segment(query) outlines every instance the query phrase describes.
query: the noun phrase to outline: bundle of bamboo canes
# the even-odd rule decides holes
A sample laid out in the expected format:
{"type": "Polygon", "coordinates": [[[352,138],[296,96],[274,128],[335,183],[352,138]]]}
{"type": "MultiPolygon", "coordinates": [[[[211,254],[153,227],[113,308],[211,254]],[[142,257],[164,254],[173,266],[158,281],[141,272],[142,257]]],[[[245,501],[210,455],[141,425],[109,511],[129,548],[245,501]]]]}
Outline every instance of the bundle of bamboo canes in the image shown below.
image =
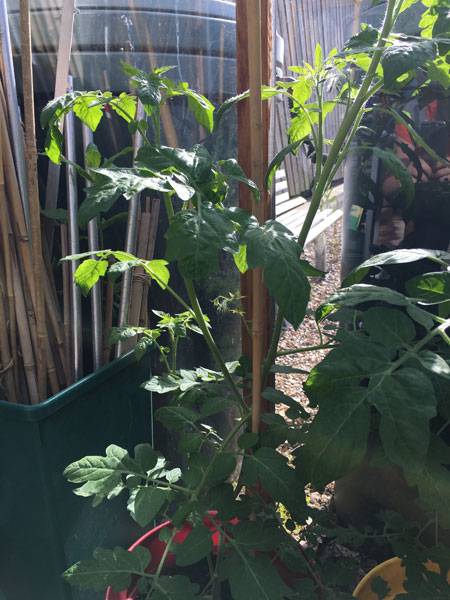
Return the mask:
{"type": "MultiPolygon", "coordinates": [[[[24,124],[21,119],[9,35],[6,1],[0,0],[0,303],[0,399],[16,403],[35,404],[44,400],[82,377],[84,373],[97,368],[111,360],[111,350],[108,340],[112,325],[146,325],[148,321],[148,286],[142,273],[137,272],[123,280],[119,286],[110,281],[97,284],[89,302],[84,305],[73,279],[76,263],[58,263],[63,256],[85,250],[99,250],[99,225],[95,219],[89,223],[86,248],[81,248],[77,218],[78,192],[76,173],[69,162],[66,167],[66,195],[59,194],[59,167],[48,169],[45,196],[45,208],[67,207],[67,222],[42,224],[38,179],[32,63],[31,30],[29,0],[21,0],[21,54],[24,124]],[[57,226],[59,230],[60,244],[53,244],[57,226]],[[82,328],[82,316],[88,319],[87,327],[82,328]],[[83,353],[89,357],[83,366],[83,353]]],[[[155,200],[140,203],[138,197],[130,203],[126,236],[123,246],[140,257],[149,259],[153,257],[159,217],[159,201],[155,200]]],[[[62,9],[60,49],[56,74],[55,96],[65,92],[61,82],[68,79],[71,38],[74,0],[64,0],[62,9]]],[[[65,121],[66,155],[72,162],[77,160],[75,148],[75,125],[72,115],[65,121]]],[[[83,131],[84,148],[92,141],[88,132],[83,131]]],[[[129,349],[128,345],[117,349],[116,356],[129,349]]],[[[135,139],[136,150],[140,142],[135,139]]]]}

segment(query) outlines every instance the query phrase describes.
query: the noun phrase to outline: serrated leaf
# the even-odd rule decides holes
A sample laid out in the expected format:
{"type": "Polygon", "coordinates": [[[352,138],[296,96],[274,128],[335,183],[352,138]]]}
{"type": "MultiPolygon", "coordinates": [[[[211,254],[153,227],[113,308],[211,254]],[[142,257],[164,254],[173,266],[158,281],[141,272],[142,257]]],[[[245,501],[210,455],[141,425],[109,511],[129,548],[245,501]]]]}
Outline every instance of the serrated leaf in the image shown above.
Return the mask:
{"type": "Polygon", "coordinates": [[[299,468],[304,469],[307,475],[307,480],[320,489],[330,482],[343,476],[359,465],[363,460],[366,452],[370,423],[370,410],[366,400],[366,391],[353,388],[340,390],[338,395],[333,393],[327,400],[322,400],[319,411],[312,424],[305,439],[305,444],[299,453],[299,468]]]}
{"type": "Polygon", "coordinates": [[[222,571],[223,575],[228,581],[231,589],[231,593],[234,600],[282,600],[288,591],[288,589],[270,559],[266,556],[253,556],[247,553],[242,553],[238,554],[234,554],[224,562],[222,571]]]}
{"type": "Polygon", "coordinates": [[[364,312],[363,318],[365,330],[370,334],[372,340],[385,346],[395,348],[405,347],[415,339],[416,335],[416,329],[412,320],[400,310],[387,307],[374,307],[364,312]]]}
{"type": "Polygon", "coordinates": [[[176,564],[180,567],[186,567],[195,564],[208,556],[212,549],[212,533],[208,528],[203,525],[198,525],[192,530],[182,544],[175,548],[176,564]]]}
{"type": "Polygon", "coordinates": [[[370,379],[369,390],[370,400],[380,413],[381,419],[379,428],[381,439],[386,456],[392,462],[400,466],[407,467],[411,460],[424,460],[428,450],[430,437],[430,429],[429,422],[436,414],[436,399],[433,386],[428,377],[418,370],[409,368],[403,368],[389,375],[375,375],[370,379]]]}
{"type": "Polygon", "coordinates": [[[252,454],[244,457],[242,477],[243,482],[248,485],[253,486],[259,481],[264,490],[272,496],[274,500],[278,500],[287,506],[292,505],[295,498],[298,500],[300,493],[300,485],[295,470],[287,465],[286,458],[272,448],[262,447],[252,454]]]}
{"type": "Polygon", "coordinates": [[[244,240],[247,245],[247,261],[250,268],[260,266],[264,268],[264,279],[269,291],[277,302],[283,315],[296,328],[300,325],[305,315],[310,293],[310,285],[299,260],[298,245],[290,232],[282,225],[275,221],[268,221],[261,227],[250,227],[244,236],[244,240]]]}
{"type": "Polygon", "coordinates": [[[342,288],[332,294],[328,300],[328,304],[351,307],[368,302],[379,301],[398,306],[407,306],[412,304],[411,300],[399,292],[390,289],[367,284],[357,284],[347,288],[342,288]]]}
{"type": "Polygon", "coordinates": [[[231,235],[233,231],[233,226],[225,213],[205,204],[201,209],[201,213],[193,210],[178,212],[172,220],[166,235],[167,241],[167,257],[169,261],[177,261],[181,274],[190,279],[203,279],[219,270],[219,252],[231,242],[231,235]]]}
{"type": "Polygon", "coordinates": [[[201,418],[198,413],[184,406],[166,406],[159,409],[156,414],[156,418],[166,427],[176,431],[182,429],[187,426],[190,427],[194,427],[196,422],[201,418]]]}
{"type": "Polygon", "coordinates": [[[376,44],[378,40],[379,34],[378,30],[372,26],[368,24],[363,23],[361,27],[361,31],[353,36],[348,40],[344,46],[344,49],[348,50],[359,49],[365,50],[368,48],[372,47],[376,44]]]}
{"type": "Polygon", "coordinates": [[[447,379],[450,379],[450,366],[444,358],[438,354],[429,350],[423,350],[417,354],[417,358],[420,362],[424,368],[438,375],[447,379]]]}
{"type": "Polygon", "coordinates": [[[427,259],[442,265],[450,264],[450,254],[439,250],[415,249],[400,249],[376,255],[365,261],[348,275],[343,282],[343,287],[348,287],[361,281],[372,267],[382,267],[383,265],[398,264],[405,264],[422,260],[427,259]]]}
{"type": "Polygon", "coordinates": [[[241,274],[247,273],[248,268],[247,259],[247,247],[245,244],[241,244],[237,253],[233,254],[233,258],[236,266],[241,274]]]}
{"type": "Polygon", "coordinates": [[[121,117],[127,122],[130,123],[136,116],[137,101],[136,97],[126,93],[122,92],[118,97],[114,98],[109,102],[109,106],[121,117]]]}
{"type": "Polygon", "coordinates": [[[404,466],[404,472],[407,480],[410,485],[417,486],[421,503],[423,503],[434,519],[437,511],[439,519],[439,524],[445,528],[450,528],[450,518],[448,508],[450,504],[450,472],[448,468],[448,459],[445,463],[436,454],[432,445],[429,455],[425,461],[417,461],[411,460],[410,464],[404,466]]]}
{"type": "Polygon", "coordinates": [[[280,167],[287,156],[291,155],[296,155],[297,151],[301,144],[303,140],[299,140],[289,144],[280,151],[272,160],[268,168],[265,178],[265,186],[268,190],[271,188],[275,174],[280,167]]]}
{"type": "Polygon", "coordinates": [[[68,213],[67,209],[57,208],[53,209],[41,209],[41,214],[47,218],[64,224],[68,222],[68,213]]]}
{"type": "Polygon", "coordinates": [[[419,299],[423,302],[429,304],[444,302],[450,299],[450,272],[446,271],[441,272],[427,273],[415,277],[406,282],[405,286],[408,294],[413,297],[419,299]]]}
{"type": "Polygon", "coordinates": [[[124,590],[130,585],[133,575],[143,575],[150,562],[150,552],[142,546],[139,546],[131,552],[119,547],[112,550],[99,549],[95,550],[93,559],[79,562],[68,569],[64,574],[64,579],[72,585],[85,589],[92,589],[98,591],[105,591],[109,585],[116,593],[124,590]]]}
{"type": "Polygon", "coordinates": [[[146,472],[155,467],[158,459],[158,455],[150,444],[139,444],[134,448],[135,459],[143,471],[146,472]]]}
{"type": "Polygon", "coordinates": [[[186,89],[183,93],[188,98],[188,106],[194,115],[199,124],[203,126],[210,133],[214,130],[214,115],[215,107],[206,97],[190,89],[186,89]]]}
{"type": "Polygon", "coordinates": [[[86,167],[91,168],[96,168],[100,167],[101,163],[102,157],[96,145],[92,143],[89,143],[85,151],[85,163],[86,167]]]}
{"type": "Polygon", "coordinates": [[[133,518],[141,527],[145,527],[151,523],[158,515],[170,497],[170,490],[166,489],[162,489],[155,486],[141,487],[133,490],[129,498],[127,506],[128,510],[133,518]]]}
{"type": "Polygon", "coordinates": [[[255,199],[258,201],[260,200],[260,192],[257,185],[250,179],[246,175],[242,168],[235,159],[229,159],[225,160],[222,160],[217,163],[219,166],[222,173],[226,178],[234,180],[247,186],[251,191],[255,199]]]}
{"type": "Polygon", "coordinates": [[[259,439],[259,435],[256,433],[248,432],[250,433],[245,433],[240,436],[238,440],[238,446],[242,449],[246,450],[253,447],[258,443],[259,439]]]}
{"type": "Polygon", "coordinates": [[[108,268],[108,261],[104,260],[87,259],[80,264],[76,270],[74,276],[75,283],[80,287],[84,296],[86,296],[99,279],[104,276],[108,268]]]}
{"type": "Polygon", "coordinates": [[[98,93],[86,93],[76,98],[73,104],[73,112],[91,131],[95,132],[103,116],[103,106],[99,99],[98,93]]]}
{"type": "Polygon", "coordinates": [[[435,43],[427,40],[421,41],[398,41],[384,50],[381,62],[384,74],[384,81],[387,88],[391,88],[395,86],[399,77],[411,71],[415,71],[419,68],[424,66],[435,59],[437,49],[435,43]]]}
{"type": "Polygon", "coordinates": [[[166,576],[162,575],[159,579],[156,589],[152,595],[152,600],[196,600],[200,598],[198,594],[199,590],[198,584],[191,582],[189,578],[184,575],[166,576]]]}

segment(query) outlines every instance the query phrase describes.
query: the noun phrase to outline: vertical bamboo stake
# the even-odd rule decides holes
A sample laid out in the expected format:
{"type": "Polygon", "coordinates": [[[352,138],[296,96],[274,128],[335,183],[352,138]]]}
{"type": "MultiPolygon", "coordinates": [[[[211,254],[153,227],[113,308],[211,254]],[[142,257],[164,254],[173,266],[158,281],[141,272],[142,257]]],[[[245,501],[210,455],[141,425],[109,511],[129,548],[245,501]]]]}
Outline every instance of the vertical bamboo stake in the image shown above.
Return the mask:
{"type": "MultiPolygon", "coordinates": [[[[138,210],[140,194],[132,197],[129,202],[128,217],[126,237],[126,252],[133,254],[136,252],[137,226],[138,210]]],[[[131,288],[132,274],[130,269],[123,274],[122,282],[118,324],[120,328],[126,325],[128,317],[131,288]]],[[[135,135],[133,144],[135,157],[143,142],[141,134],[138,131],[135,135]]],[[[140,102],[138,105],[136,118],[139,120],[144,118],[144,112],[142,104],[140,102]]],[[[120,341],[116,347],[116,357],[120,357],[123,352],[123,345],[120,341]]]]}
{"type": "Polygon", "coordinates": [[[5,320],[5,327],[9,328],[10,352],[12,361],[13,387],[9,391],[11,401],[18,402],[19,386],[17,344],[17,334],[12,267],[11,253],[12,243],[12,233],[9,226],[9,220],[6,203],[6,198],[3,165],[3,156],[2,147],[0,144],[0,231],[2,243],[1,246],[4,259],[7,308],[8,322],[5,320]]]}
{"type": "MultiPolygon", "coordinates": [[[[75,131],[74,116],[71,111],[66,117],[65,127],[66,131],[65,139],[66,143],[66,155],[70,162],[67,166],[67,187],[68,209],[69,243],[69,250],[71,255],[79,253],[78,205],[77,196],[77,176],[76,171],[73,165],[76,159],[75,142],[75,131]]],[[[78,266],[78,261],[70,261],[71,285],[71,341],[73,365],[72,363],[74,381],[76,381],[82,377],[83,370],[82,343],[82,324],[81,301],[81,293],[79,288],[74,281],[75,272],[78,266]]]]}
{"type": "MultiPolygon", "coordinates": [[[[264,164],[263,143],[263,120],[261,90],[262,80],[261,49],[261,0],[247,0],[248,10],[251,18],[247,18],[250,96],[249,102],[250,108],[250,135],[251,177],[262,191],[263,188],[263,174],[264,164]]],[[[258,432],[260,424],[262,389],[261,371],[263,362],[264,342],[264,288],[261,267],[253,270],[252,284],[253,290],[252,313],[252,406],[253,410],[252,419],[252,431],[258,432]]],[[[253,202],[252,209],[253,213],[261,223],[264,218],[262,203],[253,202]]]]}
{"type": "Polygon", "coordinates": [[[354,11],[352,29],[352,34],[355,35],[359,32],[360,27],[361,15],[361,0],[354,0],[354,11]]]}
{"type": "Polygon", "coordinates": [[[33,80],[30,11],[29,0],[20,0],[21,42],[22,71],[24,98],[25,130],[25,153],[27,164],[27,175],[30,209],[30,216],[32,255],[35,284],[37,341],[38,383],[39,396],[41,400],[45,399],[47,391],[47,379],[46,356],[47,337],[43,288],[43,278],[42,273],[43,269],[40,212],[37,169],[37,155],[35,129],[34,89],[33,80]]]}
{"type": "MultiPolygon", "coordinates": [[[[75,7],[75,0],[63,0],[63,4],[61,12],[61,18],[59,34],[59,41],[57,57],[54,96],[55,98],[63,95],[67,92],[67,85],[69,74],[72,45],[75,7]]],[[[60,181],[60,166],[49,161],[48,168],[46,185],[45,204],[46,209],[51,209],[56,208],[60,181]]],[[[46,228],[46,232],[50,254],[52,253],[54,230],[54,223],[49,221],[46,228]]]]}
{"type": "MultiPolygon", "coordinates": [[[[101,282],[99,281],[91,291],[92,336],[94,369],[96,370],[100,368],[102,364],[102,344],[103,340],[102,333],[102,299],[101,282]]],[[[98,218],[92,218],[88,224],[88,245],[90,251],[99,250],[98,223],[98,218]]],[[[83,145],[85,153],[90,144],[93,143],[93,133],[86,125],[82,125],[83,145]]]]}
{"type": "Polygon", "coordinates": [[[11,134],[15,163],[19,184],[21,200],[25,217],[28,230],[30,226],[26,165],[24,136],[16,86],[16,81],[12,55],[12,51],[6,0],[0,0],[0,26],[1,60],[2,69],[11,130],[11,134]]]}

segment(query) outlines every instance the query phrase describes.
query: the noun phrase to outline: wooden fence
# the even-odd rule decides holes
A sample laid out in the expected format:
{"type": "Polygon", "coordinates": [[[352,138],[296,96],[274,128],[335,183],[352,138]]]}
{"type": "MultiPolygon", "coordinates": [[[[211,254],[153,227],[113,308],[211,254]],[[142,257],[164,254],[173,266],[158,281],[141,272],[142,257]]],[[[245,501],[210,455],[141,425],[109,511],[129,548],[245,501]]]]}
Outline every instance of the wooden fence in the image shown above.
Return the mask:
{"type": "MultiPolygon", "coordinates": [[[[335,48],[340,49],[353,32],[353,25],[356,21],[361,0],[275,0],[274,7],[275,29],[283,37],[285,45],[285,76],[293,75],[288,68],[293,65],[299,65],[305,61],[313,63],[316,44],[320,42],[325,54],[335,48]]],[[[309,161],[300,155],[285,159],[286,178],[290,198],[302,195],[309,190],[312,182],[312,170],[309,161]]],[[[277,101],[274,120],[275,136],[275,153],[287,144],[286,128],[289,122],[289,109],[287,101],[277,101]]],[[[326,136],[333,139],[342,117],[342,111],[339,107],[328,117],[326,136]]],[[[337,178],[342,177],[342,173],[338,173],[337,178]]]]}

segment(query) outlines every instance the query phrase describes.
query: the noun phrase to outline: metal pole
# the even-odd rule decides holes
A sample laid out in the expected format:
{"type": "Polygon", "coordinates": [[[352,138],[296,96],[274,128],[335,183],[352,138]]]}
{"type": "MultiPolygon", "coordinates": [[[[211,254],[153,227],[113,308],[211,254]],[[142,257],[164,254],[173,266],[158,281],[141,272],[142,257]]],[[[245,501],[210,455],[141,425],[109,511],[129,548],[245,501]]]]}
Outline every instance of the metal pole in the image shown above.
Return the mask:
{"type": "MultiPolygon", "coordinates": [[[[75,283],[74,278],[75,272],[78,266],[78,261],[70,261],[71,277],[71,327],[72,353],[74,381],[76,381],[82,377],[83,370],[82,361],[82,329],[81,296],[80,290],[75,283]]],[[[78,205],[77,198],[77,175],[76,170],[72,164],[68,163],[66,169],[69,236],[69,250],[71,255],[79,253],[78,205]]],[[[76,161],[75,139],[75,125],[74,116],[71,111],[65,118],[65,137],[66,157],[73,163],[76,161]]],[[[69,76],[69,86],[72,87],[72,78],[69,76]]]]}
{"type": "Polygon", "coordinates": [[[30,215],[26,168],[24,136],[17,92],[13,60],[7,8],[6,0],[0,0],[0,33],[1,53],[3,64],[4,87],[7,101],[13,149],[18,180],[25,220],[28,231],[30,231],[30,215]]]}
{"type": "MultiPolygon", "coordinates": [[[[95,371],[102,366],[102,351],[103,347],[102,326],[102,301],[101,284],[99,281],[93,288],[90,293],[91,301],[92,325],[93,358],[95,371]]],[[[90,251],[99,250],[98,218],[92,218],[88,224],[88,245],[90,251]]],[[[85,154],[88,147],[93,141],[93,133],[84,123],[82,127],[83,145],[85,154]]]]}
{"type": "MultiPolygon", "coordinates": [[[[138,194],[133,197],[129,202],[128,216],[126,238],[126,252],[133,254],[136,252],[137,226],[138,210],[140,195],[138,194]]],[[[124,273],[122,281],[121,294],[119,310],[119,317],[118,322],[120,328],[127,324],[132,278],[132,272],[129,270],[124,273]]],[[[134,153],[135,157],[143,142],[141,134],[138,131],[135,135],[133,143],[134,153]]],[[[141,103],[138,104],[136,119],[141,120],[144,116],[144,111],[141,103]]],[[[119,357],[123,352],[123,346],[120,341],[116,347],[116,357],[119,357]]]]}

